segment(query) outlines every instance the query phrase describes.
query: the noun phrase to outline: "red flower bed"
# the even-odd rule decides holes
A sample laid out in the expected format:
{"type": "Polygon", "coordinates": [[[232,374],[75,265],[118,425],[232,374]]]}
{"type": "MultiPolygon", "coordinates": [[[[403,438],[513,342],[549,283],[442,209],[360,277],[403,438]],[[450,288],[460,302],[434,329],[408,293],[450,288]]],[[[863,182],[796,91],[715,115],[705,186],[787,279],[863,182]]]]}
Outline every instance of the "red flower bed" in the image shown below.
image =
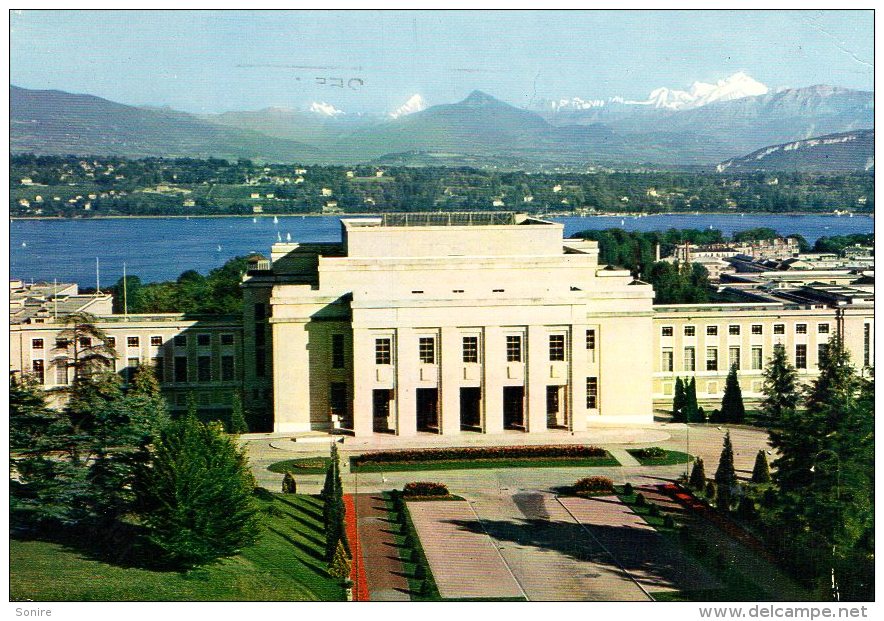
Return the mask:
{"type": "Polygon", "coordinates": [[[600,447],[581,445],[560,445],[556,446],[524,446],[443,448],[369,452],[351,459],[354,466],[372,463],[428,462],[433,461],[480,459],[557,458],[575,458],[606,457],[609,453],[600,447]]]}
{"type": "Polygon", "coordinates": [[[408,497],[443,496],[449,496],[449,491],[445,484],[429,482],[412,482],[405,485],[403,489],[403,496],[408,497]]]}
{"type": "Polygon", "coordinates": [[[583,495],[605,493],[614,493],[614,488],[612,479],[602,476],[593,476],[580,479],[574,484],[574,494],[583,495]]]}
{"type": "Polygon", "coordinates": [[[729,536],[744,545],[764,556],[766,560],[776,563],[774,556],[765,548],[764,544],[753,535],[745,530],[726,516],[698,499],[689,491],[674,484],[668,484],[657,486],[661,491],[671,497],[690,510],[700,515],[712,523],[729,536]]]}
{"type": "Polygon", "coordinates": [[[346,494],[343,498],[345,506],[345,525],[347,537],[350,543],[352,555],[351,572],[350,578],[353,583],[353,601],[369,601],[369,594],[360,541],[356,522],[355,499],[352,495],[346,494]]]}

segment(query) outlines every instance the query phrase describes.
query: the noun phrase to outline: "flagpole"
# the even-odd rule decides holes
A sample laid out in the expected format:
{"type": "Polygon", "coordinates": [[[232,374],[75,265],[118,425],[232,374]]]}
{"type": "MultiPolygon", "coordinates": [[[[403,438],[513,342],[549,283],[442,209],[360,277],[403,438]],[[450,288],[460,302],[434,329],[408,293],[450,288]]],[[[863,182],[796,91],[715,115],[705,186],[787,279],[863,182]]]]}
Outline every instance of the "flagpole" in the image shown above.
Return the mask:
{"type": "Polygon", "coordinates": [[[56,321],[58,317],[57,314],[57,279],[53,279],[53,291],[54,313],[54,318],[56,321]]]}
{"type": "Polygon", "coordinates": [[[97,298],[100,294],[100,288],[99,267],[99,259],[100,258],[96,257],[96,296],[97,298]]]}
{"type": "Polygon", "coordinates": [[[124,316],[126,321],[128,320],[127,301],[127,289],[126,268],[126,264],[124,261],[123,266],[123,286],[124,308],[124,316]]]}

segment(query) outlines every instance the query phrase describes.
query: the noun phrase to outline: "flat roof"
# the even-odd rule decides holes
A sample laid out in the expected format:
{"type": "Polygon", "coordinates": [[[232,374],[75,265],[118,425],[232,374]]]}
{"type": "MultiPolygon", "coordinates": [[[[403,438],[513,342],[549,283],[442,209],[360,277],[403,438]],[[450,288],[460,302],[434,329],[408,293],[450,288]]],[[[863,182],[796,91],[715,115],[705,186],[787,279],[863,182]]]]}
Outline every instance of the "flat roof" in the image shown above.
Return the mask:
{"type": "Polygon", "coordinates": [[[374,217],[342,219],[342,223],[348,228],[379,227],[450,227],[534,225],[554,225],[555,223],[515,212],[418,212],[414,213],[389,213],[374,217]]]}

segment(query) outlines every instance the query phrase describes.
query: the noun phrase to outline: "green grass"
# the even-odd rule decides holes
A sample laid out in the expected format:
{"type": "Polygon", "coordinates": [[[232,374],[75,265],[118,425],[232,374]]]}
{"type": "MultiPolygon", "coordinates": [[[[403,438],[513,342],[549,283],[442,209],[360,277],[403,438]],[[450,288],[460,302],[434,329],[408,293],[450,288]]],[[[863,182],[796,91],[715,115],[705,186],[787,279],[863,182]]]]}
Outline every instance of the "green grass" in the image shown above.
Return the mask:
{"type": "Polygon", "coordinates": [[[683,464],[693,460],[687,453],[671,450],[666,450],[664,456],[657,458],[642,458],[637,453],[638,449],[628,449],[627,452],[635,458],[641,465],[646,466],[672,465],[683,464]]]}
{"type": "Polygon", "coordinates": [[[650,515],[650,502],[643,507],[635,506],[637,492],[628,495],[624,494],[621,486],[617,486],[618,498],[632,509],[639,516],[686,555],[694,559],[722,584],[722,588],[675,591],[653,592],[653,598],[658,601],[682,602],[703,601],[771,601],[771,595],[760,588],[743,575],[741,571],[734,566],[717,564],[712,553],[716,548],[718,542],[714,541],[707,542],[707,552],[701,552],[698,545],[686,541],[679,536],[679,527],[667,527],[664,523],[666,512],[661,509],[659,516],[650,515]]]}
{"type": "Polygon", "coordinates": [[[351,471],[364,473],[379,472],[408,471],[432,471],[439,470],[531,468],[570,467],[603,467],[620,466],[619,461],[609,455],[602,457],[576,458],[531,458],[517,459],[507,458],[405,462],[370,463],[355,466],[351,460],[351,471]]]}
{"type": "Polygon", "coordinates": [[[272,472],[283,474],[288,471],[294,474],[324,474],[332,460],[328,457],[312,457],[310,458],[299,458],[282,461],[271,464],[267,469],[272,472]]]}
{"type": "Polygon", "coordinates": [[[321,524],[321,502],[313,496],[275,494],[266,496],[258,502],[264,511],[264,525],[262,537],[257,544],[246,549],[238,556],[186,573],[125,567],[94,559],[70,546],[46,541],[10,539],[10,599],[16,601],[334,601],[343,599],[343,591],[338,582],[325,574],[323,530],[321,524]]]}

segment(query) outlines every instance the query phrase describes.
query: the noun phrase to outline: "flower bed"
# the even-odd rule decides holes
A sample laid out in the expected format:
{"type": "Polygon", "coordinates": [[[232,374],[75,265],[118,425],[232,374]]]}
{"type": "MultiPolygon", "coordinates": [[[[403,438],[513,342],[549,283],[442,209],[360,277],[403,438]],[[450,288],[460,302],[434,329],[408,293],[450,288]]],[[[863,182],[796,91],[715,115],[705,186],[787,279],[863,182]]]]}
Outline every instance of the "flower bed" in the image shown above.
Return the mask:
{"type": "Polygon", "coordinates": [[[461,447],[370,452],[350,459],[353,465],[392,463],[415,462],[450,461],[481,459],[571,458],[575,459],[586,458],[603,458],[608,456],[608,452],[599,447],[582,445],[559,445],[557,446],[516,446],[494,447],[461,447]]]}
{"type": "Polygon", "coordinates": [[[438,496],[450,496],[449,490],[444,484],[431,482],[410,482],[403,487],[403,494],[404,498],[438,496]]]}
{"type": "Polygon", "coordinates": [[[576,482],[573,488],[575,494],[579,496],[588,496],[614,493],[614,487],[613,482],[610,478],[602,476],[593,476],[580,479],[576,482]]]}

